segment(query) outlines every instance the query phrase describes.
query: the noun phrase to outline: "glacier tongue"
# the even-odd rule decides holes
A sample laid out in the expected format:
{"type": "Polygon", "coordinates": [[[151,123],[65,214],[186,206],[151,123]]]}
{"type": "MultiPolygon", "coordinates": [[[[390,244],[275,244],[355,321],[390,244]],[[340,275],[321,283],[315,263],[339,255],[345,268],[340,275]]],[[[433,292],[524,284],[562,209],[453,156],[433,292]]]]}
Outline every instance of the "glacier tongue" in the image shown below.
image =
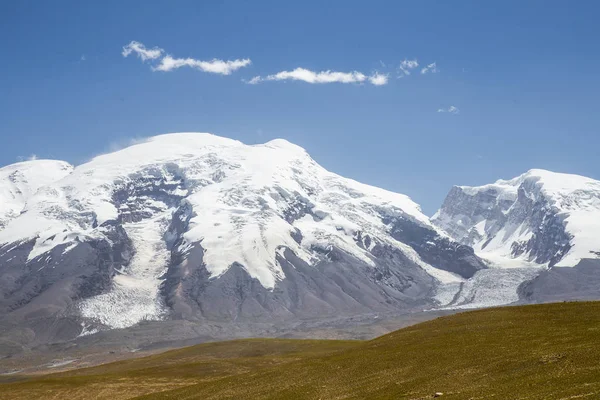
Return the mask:
{"type": "Polygon", "coordinates": [[[172,210],[167,210],[153,217],[136,222],[122,224],[132,243],[135,253],[126,269],[118,272],[113,281],[113,286],[109,292],[86,299],[79,305],[82,316],[92,319],[112,328],[124,328],[145,320],[160,320],[166,313],[164,303],[159,294],[160,278],[166,271],[170,256],[164,237],[164,233],[169,225],[172,210]]]}
{"type": "Polygon", "coordinates": [[[524,267],[520,268],[491,268],[478,271],[474,276],[465,282],[442,285],[438,290],[435,297],[440,303],[441,309],[466,309],[481,308],[505,305],[515,302],[519,300],[518,289],[521,284],[536,277],[543,269],[542,267],[524,267]]]}

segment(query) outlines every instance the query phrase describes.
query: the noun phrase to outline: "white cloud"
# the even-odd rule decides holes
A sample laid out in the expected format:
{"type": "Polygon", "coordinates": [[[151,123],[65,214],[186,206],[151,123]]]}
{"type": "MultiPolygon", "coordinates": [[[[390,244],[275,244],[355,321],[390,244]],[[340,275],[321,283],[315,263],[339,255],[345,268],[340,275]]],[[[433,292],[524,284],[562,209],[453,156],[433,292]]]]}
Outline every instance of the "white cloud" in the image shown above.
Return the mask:
{"type": "Polygon", "coordinates": [[[183,67],[188,67],[206,72],[225,75],[229,75],[233,72],[239,69],[247,66],[251,64],[251,59],[238,59],[231,61],[227,61],[215,59],[208,61],[197,60],[192,58],[174,58],[169,55],[167,55],[161,59],[160,64],[153,68],[154,71],[159,71],[168,72],[183,67]]]}
{"type": "Polygon", "coordinates": [[[123,47],[122,56],[127,58],[130,54],[134,53],[143,61],[160,59],[159,63],[152,68],[153,71],[169,72],[184,67],[188,67],[210,73],[214,73],[224,75],[229,75],[233,72],[239,69],[247,66],[251,64],[251,59],[238,59],[231,61],[220,60],[216,58],[208,61],[199,60],[191,58],[175,58],[168,54],[164,55],[166,51],[157,47],[150,49],[146,48],[144,44],[136,41],[132,41],[127,45],[123,47]]]}
{"type": "Polygon", "coordinates": [[[282,71],[276,74],[267,76],[264,80],[270,81],[293,80],[298,80],[313,84],[316,83],[357,83],[364,82],[367,78],[367,76],[357,71],[349,72],[340,72],[327,70],[327,71],[316,72],[302,68],[297,68],[291,71],[282,71]]]}
{"type": "Polygon", "coordinates": [[[417,59],[411,60],[404,59],[401,63],[399,67],[399,70],[401,73],[400,77],[407,76],[411,74],[411,70],[417,68],[419,65],[417,59]]]}
{"type": "Polygon", "coordinates": [[[339,83],[361,83],[368,81],[374,85],[385,85],[388,80],[387,75],[376,73],[370,76],[368,76],[358,71],[346,72],[331,71],[331,70],[317,72],[302,68],[297,68],[291,71],[283,71],[264,77],[258,76],[254,77],[245,83],[252,84],[257,84],[264,81],[285,81],[290,80],[301,81],[312,84],[339,83]]]}
{"type": "Polygon", "coordinates": [[[432,62],[434,63],[429,64],[421,70],[421,74],[432,73],[436,73],[440,71],[437,68],[436,62],[432,62]]]}
{"type": "Polygon", "coordinates": [[[131,41],[129,44],[123,47],[122,54],[123,57],[127,57],[134,52],[142,61],[150,60],[154,60],[161,57],[164,51],[164,50],[156,47],[152,49],[147,49],[144,44],[136,41],[131,41]]]}
{"type": "Polygon", "coordinates": [[[452,105],[447,108],[441,108],[436,111],[439,113],[447,113],[445,112],[452,114],[459,114],[460,112],[459,108],[456,108],[458,107],[452,105]]]}
{"type": "Polygon", "coordinates": [[[81,61],[86,61],[86,56],[85,55],[81,55],[80,60],[81,61]]]}
{"type": "Polygon", "coordinates": [[[388,82],[389,75],[387,74],[381,74],[377,72],[368,78],[370,83],[377,86],[386,85],[388,82]]]}

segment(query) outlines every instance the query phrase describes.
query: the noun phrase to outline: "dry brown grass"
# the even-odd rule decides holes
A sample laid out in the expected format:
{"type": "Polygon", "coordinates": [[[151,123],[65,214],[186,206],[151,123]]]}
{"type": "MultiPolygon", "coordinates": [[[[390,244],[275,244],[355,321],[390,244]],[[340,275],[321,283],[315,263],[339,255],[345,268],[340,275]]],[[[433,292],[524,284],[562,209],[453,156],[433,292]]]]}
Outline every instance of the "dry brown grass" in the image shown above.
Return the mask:
{"type": "Polygon", "coordinates": [[[139,396],[145,399],[430,399],[437,392],[442,392],[445,399],[600,399],[600,302],[586,302],[499,308],[470,312],[444,317],[397,331],[368,342],[336,341],[310,341],[267,339],[212,343],[173,351],[149,357],[37,378],[30,381],[0,385],[2,399],[60,398],[65,399],[124,399],[139,396]]]}

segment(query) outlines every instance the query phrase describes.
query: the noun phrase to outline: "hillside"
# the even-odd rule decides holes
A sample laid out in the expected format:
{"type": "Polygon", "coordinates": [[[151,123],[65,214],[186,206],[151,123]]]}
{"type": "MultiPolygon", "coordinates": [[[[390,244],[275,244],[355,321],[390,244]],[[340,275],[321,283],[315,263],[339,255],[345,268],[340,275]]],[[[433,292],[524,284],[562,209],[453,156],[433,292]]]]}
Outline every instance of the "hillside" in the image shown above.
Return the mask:
{"type": "Polygon", "coordinates": [[[600,302],[580,302],[486,309],[448,316],[400,330],[370,341],[245,340],[205,344],[168,352],[146,358],[125,361],[92,368],[34,378],[0,386],[4,399],[69,398],[125,399],[143,395],[145,399],[299,399],[356,399],[369,398],[392,399],[427,399],[440,392],[443,399],[552,399],[597,398],[600,394],[600,349],[597,345],[600,335],[600,302]]]}

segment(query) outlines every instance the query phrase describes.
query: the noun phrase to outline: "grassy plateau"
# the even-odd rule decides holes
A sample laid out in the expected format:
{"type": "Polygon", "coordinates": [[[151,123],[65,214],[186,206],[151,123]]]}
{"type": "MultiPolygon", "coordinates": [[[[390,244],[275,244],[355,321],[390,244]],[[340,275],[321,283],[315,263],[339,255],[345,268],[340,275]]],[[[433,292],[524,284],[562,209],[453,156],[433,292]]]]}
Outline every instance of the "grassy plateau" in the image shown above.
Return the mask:
{"type": "Polygon", "coordinates": [[[0,384],[0,398],[4,400],[24,399],[190,399],[427,399],[436,397],[447,399],[600,399],[600,302],[572,302],[479,310],[447,316],[402,329],[369,341],[254,339],[202,344],[146,357],[54,374],[31,376],[19,381],[0,384]]]}

